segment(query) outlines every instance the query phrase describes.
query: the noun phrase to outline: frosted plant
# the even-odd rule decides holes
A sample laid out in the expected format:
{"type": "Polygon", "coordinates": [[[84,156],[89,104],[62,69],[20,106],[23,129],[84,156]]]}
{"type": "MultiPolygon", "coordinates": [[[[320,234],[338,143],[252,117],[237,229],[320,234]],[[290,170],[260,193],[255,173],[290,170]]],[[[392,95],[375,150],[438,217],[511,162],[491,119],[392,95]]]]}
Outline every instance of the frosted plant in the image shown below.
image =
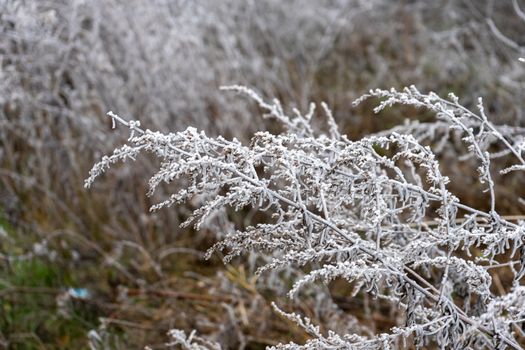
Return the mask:
{"type": "MultiPolygon", "coordinates": [[[[87,196],[78,193],[79,181],[98,155],[110,150],[115,141],[106,135],[107,124],[100,121],[101,111],[112,109],[124,115],[137,115],[152,130],[179,130],[188,124],[227,137],[249,138],[254,130],[263,127],[249,104],[217,92],[216,86],[233,81],[256,86],[266,95],[277,96],[286,104],[294,101],[303,109],[311,99],[329,99],[336,108],[372,86],[401,86],[410,81],[425,89],[443,86],[465,96],[488,96],[496,119],[522,121],[523,99],[520,91],[524,67],[511,58],[520,44],[521,12],[516,2],[498,2],[485,14],[488,1],[449,1],[444,5],[427,1],[394,2],[386,0],[238,1],[177,1],[55,0],[21,1],[0,0],[0,195],[3,209],[18,227],[27,224],[43,238],[63,236],[51,231],[67,228],[79,241],[80,254],[98,252],[101,263],[112,265],[128,283],[136,284],[145,276],[161,276],[163,258],[173,242],[172,228],[179,224],[178,216],[167,210],[145,215],[153,198],[135,198],[142,191],[141,179],[156,165],[147,159],[135,166],[132,179],[127,168],[118,169],[87,196]],[[152,270],[137,270],[133,266],[152,266],[152,270]]],[[[303,117],[286,118],[279,105],[271,102],[268,112],[285,124],[288,133],[299,135],[302,140],[316,139],[313,112],[303,117]]],[[[446,118],[436,124],[395,130],[400,134],[411,133],[420,144],[437,136],[441,142],[432,149],[438,156],[449,143],[449,123],[446,118]]],[[[333,115],[352,136],[378,127],[361,122],[373,119],[333,115]]],[[[498,125],[497,130],[517,151],[522,130],[498,125]]],[[[303,203],[307,208],[321,192],[329,210],[338,204],[324,183],[321,191],[310,193],[303,203]]],[[[492,135],[483,140],[481,149],[500,148],[489,159],[512,152],[492,135]]],[[[293,259],[303,259],[308,272],[310,260],[292,255],[289,262],[276,250],[275,268],[297,263],[293,259]]],[[[428,261],[418,269],[430,268],[433,284],[443,261],[428,261]]],[[[294,297],[301,298],[308,281],[326,278],[315,273],[294,289],[294,297]]],[[[323,126],[327,139],[341,140],[334,122],[323,126]]],[[[360,209],[337,225],[361,222],[360,209]]],[[[286,284],[268,271],[263,276],[279,287],[286,284]]],[[[495,199],[499,180],[483,169],[485,183],[496,182],[495,199]]],[[[475,117],[461,118],[461,122],[477,131],[475,117]]],[[[209,198],[209,193],[196,194],[191,206],[209,198]]],[[[410,165],[398,166],[415,183],[410,165]]],[[[327,228],[320,241],[327,243],[333,232],[327,228]]],[[[435,207],[424,212],[434,225],[435,207]]],[[[520,174],[518,161],[507,176],[520,174]]],[[[326,280],[337,274],[337,265],[327,272],[326,280]]],[[[172,195],[163,188],[156,188],[157,196],[172,195]]],[[[338,152],[343,146],[329,144],[330,152],[338,152]]],[[[453,181],[464,188],[464,179],[457,175],[453,181]]],[[[312,174],[310,181],[325,180],[324,176],[312,174]]],[[[340,211],[354,212],[346,202],[340,211]]],[[[219,239],[227,230],[213,230],[219,239]]],[[[271,244],[258,237],[253,244],[271,244]]],[[[288,184],[281,176],[276,188],[288,184]]],[[[225,208],[213,213],[220,220],[225,208]]],[[[303,274],[290,268],[295,279],[303,274]]],[[[315,146],[301,152],[316,153],[315,146]]],[[[270,215],[276,210],[275,205],[266,212],[270,215]]],[[[279,152],[288,152],[288,143],[279,152]]],[[[501,243],[497,235],[493,247],[501,243]]],[[[369,211],[365,221],[375,214],[369,211]]],[[[313,212],[322,215],[322,208],[313,212]]]]}
{"type": "Polygon", "coordinates": [[[427,109],[435,113],[437,120],[433,122],[420,124],[419,122],[407,123],[380,134],[386,134],[394,132],[399,132],[412,135],[420,141],[439,139],[433,152],[439,152],[450,142],[449,137],[451,132],[462,137],[462,141],[467,145],[467,153],[460,158],[475,157],[479,162],[479,180],[483,183],[488,183],[488,190],[490,194],[491,213],[495,214],[495,202],[494,183],[490,170],[491,160],[509,155],[513,156],[516,164],[501,169],[500,173],[504,175],[512,172],[525,170],[525,161],[523,157],[523,152],[525,148],[525,128],[506,125],[495,125],[487,118],[482,98],[478,98],[477,113],[473,112],[459,103],[459,98],[452,93],[449,94],[449,99],[443,99],[434,93],[422,94],[412,85],[411,87],[399,92],[394,89],[388,90],[375,89],[354,102],[355,106],[372,96],[382,99],[380,103],[373,111],[377,113],[395,104],[402,104],[427,109]],[[501,148],[497,151],[487,152],[491,146],[501,148]]]}
{"type": "Polygon", "coordinates": [[[388,333],[374,335],[323,333],[306,318],[278,311],[283,316],[289,317],[311,335],[312,339],[303,345],[291,344],[275,346],[284,349],[348,348],[365,349],[397,347],[409,342],[418,347],[436,345],[454,348],[521,348],[518,341],[523,334],[519,328],[523,323],[523,293],[519,283],[525,273],[525,223],[498,214],[491,171],[491,144],[499,144],[498,155],[510,154],[517,162],[501,172],[523,171],[523,132],[491,124],[480,101],[477,114],[460,105],[455,95],[447,101],[432,93],[425,95],[413,87],[400,92],[376,90],[355,102],[374,96],[382,98],[376,112],[397,102],[427,108],[437,113],[439,121],[460,132],[468,150],[479,162],[479,180],[486,185],[489,194],[490,210],[484,211],[464,204],[446,188],[452,179],[441,173],[439,159],[431,148],[422,144],[413,135],[394,132],[382,135],[370,135],[354,142],[339,132],[328,107],[322,104],[326,122],[325,132],[312,127],[316,108],[313,103],[305,115],[296,109],[289,116],[278,101],[266,102],[256,93],[244,87],[235,86],[224,88],[246,94],[256,101],[267,117],[277,119],[286,130],[281,134],[257,132],[248,145],[221,137],[213,138],[191,127],[181,132],[167,134],[141,129],[138,121],[127,121],[112,113],[108,114],[112,120],[130,128],[129,142],[95,164],[85,185],[90,187],[95,179],[117,162],[135,160],[142,153],[151,153],[161,160],[160,168],[149,180],[149,196],[161,185],[184,179],[188,185],[151,207],[153,212],[197,198],[201,204],[182,226],[193,225],[197,230],[225,207],[235,210],[251,207],[267,213],[272,219],[227,234],[207,252],[225,251],[225,261],[252,250],[272,258],[260,267],[258,273],[290,267],[309,270],[296,280],[288,296],[300,299],[304,286],[320,281],[325,283],[341,278],[351,283],[354,297],[365,293],[405,313],[405,322],[396,326],[388,333]],[[494,294],[491,270],[508,267],[514,276],[512,287],[494,294]],[[497,262],[505,254],[511,256],[506,263],[497,262]]]}
{"type": "Polygon", "coordinates": [[[185,350],[201,350],[210,349],[215,350],[220,349],[220,344],[212,343],[204,339],[199,337],[193,332],[188,335],[186,335],[184,331],[178,330],[173,330],[168,333],[172,341],[165,345],[169,348],[177,348],[176,345],[185,350]]]}

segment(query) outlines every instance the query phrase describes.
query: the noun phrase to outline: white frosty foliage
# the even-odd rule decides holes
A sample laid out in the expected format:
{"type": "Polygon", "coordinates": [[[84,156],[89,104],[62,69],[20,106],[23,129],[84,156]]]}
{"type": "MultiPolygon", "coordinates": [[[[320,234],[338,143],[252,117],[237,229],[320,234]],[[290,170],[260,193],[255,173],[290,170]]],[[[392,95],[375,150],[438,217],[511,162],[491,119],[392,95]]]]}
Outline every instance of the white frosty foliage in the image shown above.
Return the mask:
{"type": "Polygon", "coordinates": [[[188,335],[182,330],[171,330],[167,333],[172,340],[166,344],[168,348],[180,348],[184,350],[203,350],[207,349],[212,350],[218,350],[221,348],[219,344],[208,341],[198,336],[193,332],[188,335]]]}
{"type": "MultiPolygon", "coordinates": [[[[254,92],[243,87],[224,88],[251,96],[269,116],[281,122],[287,131],[279,135],[263,132],[256,133],[248,145],[221,137],[211,138],[193,128],[180,132],[166,134],[140,129],[137,122],[128,122],[111,113],[111,118],[129,127],[131,132],[129,144],[117,149],[94,166],[86,183],[86,187],[116,162],[136,158],[139,153],[148,152],[161,159],[160,169],[149,180],[149,195],[153,194],[159,185],[183,179],[188,185],[150,209],[157,210],[196,198],[202,203],[183,225],[193,224],[197,229],[226,206],[235,210],[251,207],[267,213],[272,219],[225,235],[209,252],[226,251],[225,261],[244,253],[254,251],[269,257],[270,261],[259,269],[259,273],[289,267],[308,267],[310,272],[298,278],[290,292],[291,297],[300,298],[304,286],[318,281],[327,282],[341,277],[354,285],[353,296],[362,293],[387,300],[406,313],[406,322],[393,328],[389,334],[377,334],[373,337],[357,334],[340,335],[330,331],[326,336],[307,319],[294,314],[278,313],[291,319],[308,332],[313,338],[303,345],[290,344],[275,346],[284,349],[351,348],[360,349],[394,348],[403,342],[412,342],[417,348],[431,344],[458,349],[486,347],[491,348],[509,347],[519,349],[513,328],[523,323],[523,293],[519,283],[524,274],[524,256],[525,226],[523,222],[514,223],[498,214],[488,145],[501,148],[496,156],[511,155],[518,164],[510,169],[518,172],[524,164],[522,152],[523,133],[518,129],[493,125],[486,116],[480,101],[477,114],[460,105],[456,96],[447,101],[434,94],[423,95],[413,87],[400,92],[375,90],[358,101],[373,96],[383,98],[376,111],[397,103],[427,108],[437,113],[436,128],[445,126],[460,134],[469,151],[479,162],[479,178],[490,193],[490,210],[486,212],[463,204],[446,188],[451,179],[441,173],[438,157],[431,148],[422,144],[421,133],[406,134],[402,128],[354,141],[339,133],[328,108],[323,104],[328,133],[319,132],[312,126],[315,104],[304,115],[295,109],[293,116],[287,115],[278,100],[268,104],[254,92]],[[486,270],[497,267],[496,256],[508,252],[511,257],[510,266],[515,276],[513,289],[509,294],[497,296],[491,292],[492,278],[486,270]],[[484,257],[475,259],[472,252],[480,248],[484,257]]],[[[179,342],[188,348],[193,346],[183,333],[173,331],[179,342]]]]}

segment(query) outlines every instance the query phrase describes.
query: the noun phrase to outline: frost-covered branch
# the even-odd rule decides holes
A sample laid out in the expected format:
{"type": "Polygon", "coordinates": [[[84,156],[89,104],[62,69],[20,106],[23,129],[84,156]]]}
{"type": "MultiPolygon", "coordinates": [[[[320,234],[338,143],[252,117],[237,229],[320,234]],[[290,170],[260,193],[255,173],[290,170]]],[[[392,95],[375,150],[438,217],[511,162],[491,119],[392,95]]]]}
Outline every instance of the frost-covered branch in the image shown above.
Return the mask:
{"type": "Polygon", "coordinates": [[[367,95],[383,98],[376,112],[397,102],[431,109],[452,129],[462,134],[468,149],[480,162],[479,181],[488,182],[492,203],[488,212],[462,204],[447,188],[450,178],[441,173],[439,159],[430,147],[424,145],[414,136],[398,132],[368,136],[354,142],[338,132],[328,107],[324,106],[329,132],[317,131],[312,125],[316,108],[313,104],[305,115],[294,109],[294,117],[288,116],[278,101],[267,103],[253,91],[242,87],[227,88],[249,95],[273,118],[283,123],[286,133],[276,135],[266,132],[256,132],[249,145],[222,137],[212,138],[192,127],[180,132],[166,134],[140,129],[138,122],[128,122],[112,113],[108,116],[130,128],[129,144],[117,149],[94,166],[86,183],[87,188],[116,162],[136,159],[140,153],[150,153],[161,160],[160,169],[150,178],[148,195],[152,195],[161,184],[184,182],[186,186],[150,208],[154,211],[198,198],[200,205],[183,225],[193,225],[197,230],[225,208],[236,210],[251,207],[268,214],[268,220],[227,234],[207,254],[218,250],[226,252],[225,260],[253,251],[271,258],[258,272],[288,268],[315,267],[298,279],[289,294],[291,298],[301,298],[301,290],[317,281],[328,282],[335,279],[345,279],[354,285],[354,296],[361,292],[376,297],[387,294],[406,305],[406,324],[395,327],[390,334],[378,334],[373,340],[356,334],[341,336],[331,332],[326,339],[319,331],[310,332],[315,339],[305,344],[305,348],[315,348],[325,344],[345,344],[351,347],[368,349],[381,347],[412,335],[418,347],[435,341],[442,346],[468,347],[472,345],[497,348],[499,343],[520,350],[512,329],[522,314],[488,317],[484,308],[502,301],[491,291],[492,277],[473,255],[475,250],[482,249],[481,261],[497,264],[495,257],[510,251],[511,258],[520,255],[519,271],[512,269],[515,275],[513,293],[517,290],[524,268],[522,247],[525,240],[524,222],[515,223],[498,216],[490,168],[490,154],[485,140],[491,135],[514,155],[520,165],[523,160],[517,140],[490,123],[480,103],[478,115],[463,108],[455,97],[451,103],[432,94],[422,95],[413,87],[402,92],[376,90],[367,95]]]}

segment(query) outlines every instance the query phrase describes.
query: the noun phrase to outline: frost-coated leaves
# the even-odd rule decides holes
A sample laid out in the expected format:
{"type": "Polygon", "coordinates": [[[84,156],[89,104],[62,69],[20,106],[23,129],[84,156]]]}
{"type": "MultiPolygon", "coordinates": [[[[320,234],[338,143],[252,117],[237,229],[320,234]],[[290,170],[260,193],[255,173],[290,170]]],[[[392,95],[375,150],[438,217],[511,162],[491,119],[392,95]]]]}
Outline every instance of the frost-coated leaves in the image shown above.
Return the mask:
{"type": "MultiPolygon", "coordinates": [[[[307,273],[300,274],[289,293],[291,298],[301,298],[301,292],[314,283],[343,279],[352,284],[354,298],[362,292],[387,301],[406,315],[406,322],[393,328],[389,334],[324,334],[307,319],[280,311],[281,316],[290,318],[314,337],[304,345],[289,344],[275,346],[284,349],[350,348],[363,349],[390,348],[410,340],[419,348],[434,342],[443,347],[467,348],[508,346],[519,349],[513,329],[523,323],[523,294],[519,283],[524,274],[523,248],[525,224],[508,221],[498,214],[491,171],[491,149],[499,147],[496,156],[512,156],[517,163],[503,172],[523,170],[523,133],[504,126],[496,126],[489,122],[480,99],[477,114],[460,105],[458,98],[452,95],[447,101],[432,93],[426,95],[411,87],[400,92],[376,90],[357,101],[373,96],[382,99],[375,111],[400,103],[428,109],[436,113],[437,122],[427,125],[423,134],[417,126],[400,128],[354,141],[339,133],[328,107],[323,104],[327,127],[324,133],[312,127],[316,105],[311,105],[305,116],[295,109],[289,117],[277,100],[267,103],[253,91],[243,87],[225,88],[249,95],[271,117],[281,122],[287,131],[277,136],[268,132],[256,133],[249,144],[209,136],[191,127],[182,132],[165,134],[140,129],[137,123],[129,123],[116,116],[110,116],[128,126],[132,133],[129,144],[117,149],[94,166],[86,183],[87,187],[114,163],[135,158],[146,151],[161,159],[160,167],[149,180],[149,196],[162,184],[185,184],[163,201],[152,206],[153,211],[197,198],[198,206],[183,225],[193,224],[197,230],[205,223],[213,227],[213,219],[226,208],[237,211],[249,207],[268,214],[264,222],[253,222],[251,226],[229,232],[208,252],[225,251],[225,261],[249,251],[268,257],[258,273],[286,268],[307,269],[307,273]],[[486,212],[463,204],[446,188],[452,179],[442,174],[438,155],[424,141],[433,135],[442,135],[437,145],[439,150],[447,140],[442,133],[429,131],[445,127],[460,134],[469,151],[479,162],[479,178],[490,194],[490,211],[486,212]],[[511,255],[508,265],[515,274],[514,285],[506,295],[493,295],[490,269],[499,267],[496,257],[507,252],[511,255]]],[[[179,342],[192,341],[181,332],[173,333],[179,342]]]]}

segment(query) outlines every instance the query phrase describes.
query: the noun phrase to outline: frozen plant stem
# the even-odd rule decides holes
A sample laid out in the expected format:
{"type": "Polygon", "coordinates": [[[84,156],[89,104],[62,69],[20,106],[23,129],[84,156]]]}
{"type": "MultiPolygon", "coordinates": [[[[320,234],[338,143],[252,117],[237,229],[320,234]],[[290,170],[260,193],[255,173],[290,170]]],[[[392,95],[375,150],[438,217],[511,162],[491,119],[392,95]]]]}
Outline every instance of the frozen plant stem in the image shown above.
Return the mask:
{"type": "MultiPolygon", "coordinates": [[[[358,282],[358,288],[365,286],[368,292],[377,295],[384,288],[392,290],[392,298],[399,300],[406,298],[407,328],[395,328],[383,341],[393,342],[414,333],[419,342],[434,337],[440,345],[477,343],[490,347],[498,342],[514,349],[522,349],[508,329],[514,319],[499,314],[486,312],[476,315],[457,306],[450,287],[462,283],[468,294],[467,302],[472,294],[493,309],[501,300],[490,293],[491,279],[486,270],[492,265],[482,267],[455,255],[458,250],[469,252],[470,247],[481,242],[486,245],[485,254],[492,263],[494,256],[503,252],[509,244],[501,245],[495,238],[514,243],[512,256],[523,240],[523,227],[521,222],[514,224],[496,214],[492,179],[488,173],[489,155],[479,142],[483,128],[479,134],[473,134],[469,120],[441,110],[448,105],[410,91],[424,102],[414,98],[410,101],[394,92],[370,92],[389,97],[379,108],[399,101],[430,106],[447,117],[450,123],[467,135],[464,140],[484,165],[479,177],[488,180],[491,191],[491,211],[487,213],[460,203],[446,188],[449,179],[441,174],[438,161],[430,148],[421,145],[415,137],[394,132],[388,136],[371,136],[358,141],[351,141],[339,134],[333,122],[329,122],[330,136],[317,136],[311,122],[315,107],[311,106],[306,116],[294,109],[294,117],[287,116],[278,101],[267,103],[251,90],[241,87],[229,87],[255,99],[261,108],[284,125],[288,133],[276,136],[265,132],[256,134],[248,148],[236,140],[212,139],[190,127],[184,132],[165,135],[140,128],[140,123],[126,120],[110,112],[108,117],[130,129],[130,143],[95,165],[86,181],[87,187],[112,164],[120,160],[133,159],[142,151],[152,152],[162,159],[161,170],[150,179],[150,195],[161,182],[169,183],[183,177],[191,180],[189,186],[151,208],[155,210],[199,196],[204,202],[188,220],[198,228],[209,220],[218,209],[227,206],[237,209],[248,206],[274,212],[275,223],[262,224],[229,234],[212,249],[229,250],[225,260],[249,250],[272,251],[276,254],[260,271],[278,269],[293,264],[300,267],[310,262],[317,264],[312,271],[296,281],[289,295],[293,296],[307,284],[319,279],[326,281],[339,277],[358,282]],[[401,159],[422,170],[430,187],[426,189],[409,181],[399,164],[401,159]],[[419,267],[440,269],[442,273],[438,288],[417,271],[419,267]],[[426,209],[432,201],[439,204],[438,219],[435,225],[428,224],[426,209]],[[377,154],[375,147],[389,147],[395,145],[394,155],[388,157],[377,154]],[[463,221],[455,217],[459,208],[470,214],[463,221]],[[451,317],[438,322],[432,322],[437,310],[442,317],[451,317]]],[[[355,339],[348,344],[368,346],[381,342],[380,337],[373,340],[355,339]]],[[[516,284],[513,302],[520,302],[521,289],[516,284]]],[[[335,338],[330,340],[315,332],[318,342],[335,342],[335,338]]],[[[488,123],[481,108],[482,118],[471,117],[475,122],[488,123]]],[[[327,118],[331,121],[331,112],[323,105],[327,118]]],[[[523,274],[515,272],[517,279],[523,274]]]]}

